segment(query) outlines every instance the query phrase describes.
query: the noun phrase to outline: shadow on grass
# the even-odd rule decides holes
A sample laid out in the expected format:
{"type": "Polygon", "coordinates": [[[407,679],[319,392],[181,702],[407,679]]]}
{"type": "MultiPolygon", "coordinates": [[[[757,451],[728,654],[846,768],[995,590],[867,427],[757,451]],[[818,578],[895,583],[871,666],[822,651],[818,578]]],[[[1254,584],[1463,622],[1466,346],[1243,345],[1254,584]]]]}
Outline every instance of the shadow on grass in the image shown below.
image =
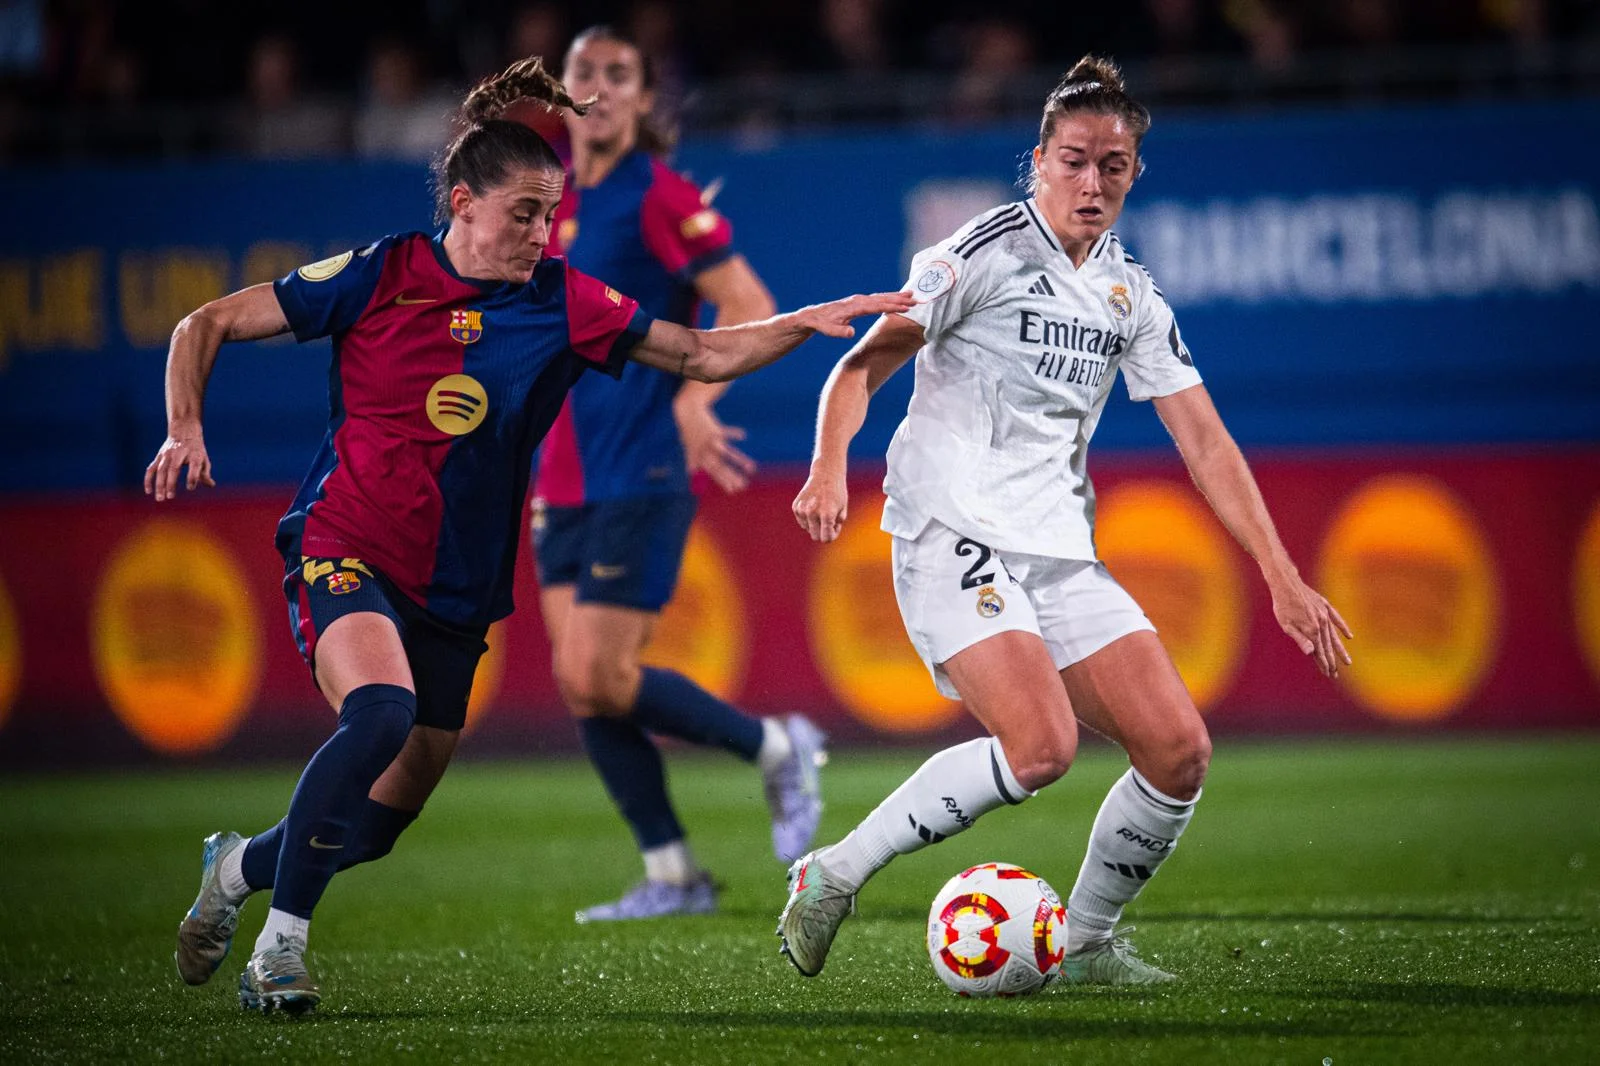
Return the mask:
{"type": "MultiPolygon", "coordinates": [[[[947,1011],[824,1010],[818,1011],[763,1010],[751,1011],[617,1011],[582,1019],[563,1014],[561,1021],[609,1026],[626,1025],[724,1030],[771,1030],[782,1033],[801,1030],[819,1033],[854,1029],[871,1035],[899,1031],[963,1038],[998,1038],[1040,1041],[1074,1039],[1115,1038],[1168,1039],[1172,1038],[1307,1037],[1398,1036],[1394,1030],[1357,1030],[1346,1021],[1325,1023],[1275,1020],[1201,1021],[1173,1019],[1130,1020],[1038,1017],[957,1008],[947,1011]]],[[[371,1022],[410,1020],[445,1021],[450,1011],[399,1010],[382,1012],[349,1011],[334,1015],[309,1015],[296,1024],[331,1024],[350,1021],[371,1022]]],[[[515,1013],[498,1016],[474,1012],[474,1023],[549,1025],[552,1016],[515,1013]]]]}
{"type": "Polygon", "coordinates": [[[1410,984],[1371,982],[1341,982],[1318,988],[1301,988],[1294,993],[1296,999],[1332,1000],[1355,1003],[1387,1003],[1440,1007],[1565,1008],[1600,1007],[1600,992],[1569,992],[1535,988],[1431,983],[1410,984]]]}
{"type": "MultiPolygon", "coordinates": [[[[1228,922],[1373,922],[1463,924],[1507,924],[1568,922],[1584,920],[1578,915],[1463,914],[1444,912],[1333,911],[1249,912],[1228,913],[1206,912],[1143,912],[1129,919],[1140,926],[1170,923],[1228,922]]],[[[927,912],[910,906],[892,904],[879,906],[868,903],[859,910],[858,917],[865,920],[912,921],[920,923],[927,920],[927,912]]],[[[747,916],[767,912],[741,908],[723,908],[724,915],[747,916]]],[[[775,915],[780,908],[768,908],[775,915]]]]}

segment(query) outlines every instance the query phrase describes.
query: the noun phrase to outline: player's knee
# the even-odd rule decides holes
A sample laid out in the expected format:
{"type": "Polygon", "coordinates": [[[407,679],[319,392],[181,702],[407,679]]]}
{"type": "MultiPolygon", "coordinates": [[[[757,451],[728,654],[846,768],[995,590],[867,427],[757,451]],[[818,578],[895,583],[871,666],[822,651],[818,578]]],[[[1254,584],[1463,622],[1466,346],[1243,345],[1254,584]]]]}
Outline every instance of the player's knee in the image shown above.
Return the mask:
{"type": "Polygon", "coordinates": [[[416,717],[416,697],[410,690],[400,686],[385,684],[371,684],[352,689],[343,702],[339,717],[340,729],[360,738],[359,742],[366,753],[362,758],[372,760],[380,773],[403,749],[416,717]]]}
{"type": "Polygon", "coordinates": [[[558,665],[556,672],[557,684],[566,705],[575,715],[615,717],[630,713],[637,692],[639,671],[637,665],[602,655],[572,658],[558,665]]]}
{"type": "Polygon", "coordinates": [[[1142,771],[1151,783],[1168,795],[1180,800],[1190,800],[1200,792],[1208,770],[1212,747],[1208,734],[1203,725],[1196,723],[1194,727],[1175,734],[1164,748],[1149,772],[1142,771]]]}
{"type": "Polygon", "coordinates": [[[1031,792],[1044,788],[1064,776],[1070,768],[1076,753],[1076,737],[1070,734],[1053,734],[1015,745],[1002,744],[1014,776],[1021,786],[1031,792]]]}

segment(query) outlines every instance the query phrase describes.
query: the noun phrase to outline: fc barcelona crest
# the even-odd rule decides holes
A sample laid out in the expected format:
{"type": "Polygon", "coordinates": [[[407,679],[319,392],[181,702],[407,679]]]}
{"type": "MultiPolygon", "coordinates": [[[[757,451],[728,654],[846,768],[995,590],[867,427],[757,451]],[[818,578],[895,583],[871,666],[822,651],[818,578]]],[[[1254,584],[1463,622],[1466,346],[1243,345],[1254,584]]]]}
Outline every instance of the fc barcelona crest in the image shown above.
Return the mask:
{"type": "Polygon", "coordinates": [[[483,329],[481,321],[482,312],[474,310],[453,310],[450,316],[450,336],[461,344],[470,344],[482,337],[483,329]]]}

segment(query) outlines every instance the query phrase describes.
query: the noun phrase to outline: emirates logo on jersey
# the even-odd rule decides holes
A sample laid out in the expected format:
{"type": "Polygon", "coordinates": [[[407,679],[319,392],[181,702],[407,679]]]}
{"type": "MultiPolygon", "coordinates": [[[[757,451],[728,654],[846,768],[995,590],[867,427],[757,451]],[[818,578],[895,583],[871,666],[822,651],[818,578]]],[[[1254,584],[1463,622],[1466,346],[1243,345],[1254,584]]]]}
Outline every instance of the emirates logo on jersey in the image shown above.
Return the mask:
{"type": "Polygon", "coordinates": [[[475,343],[483,335],[482,312],[474,310],[453,310],[450,316],[449,331],[452,338],[462,344],[475,343]]]}

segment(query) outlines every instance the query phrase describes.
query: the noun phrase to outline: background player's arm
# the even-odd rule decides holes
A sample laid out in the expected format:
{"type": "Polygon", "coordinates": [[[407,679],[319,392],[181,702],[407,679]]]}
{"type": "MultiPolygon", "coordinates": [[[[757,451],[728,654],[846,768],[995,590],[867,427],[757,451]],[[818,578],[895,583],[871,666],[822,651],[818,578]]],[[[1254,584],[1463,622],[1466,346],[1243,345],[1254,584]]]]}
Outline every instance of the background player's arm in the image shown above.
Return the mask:
{"type": "Polygon", "coordinates": [[[840,338],[854,337],[853,318],[910,310],[913,300],[907,292],[852,296],[823,304],[813,305],[757,322],[706,331],[694,330],[661,320],[653,320],[645,337],[631,349],[630,359],[696,381],[728,381],[772,363],[817,333],[840,338]]]}
{"type": "Polygon", "coordinates": [[[1197,385],[1152,400],[1158,413],[1175,442],[1194,481],[1231,534],[1258,563],[1270,589],[1277,621],[1305,654],[1314,654],[1320,670],[1329,678],[1337,675],[1340,664],[1352,661],[1340,638],[1353,635],[1340,615],[1323,596],[1305,584],[1279,538],[1258,486],[1241,452],[1224,425],[1204,385],[1197,385]]]}
{"type": "Polygon", "coordinates": [[[175,329],[170,342],[165,381],[168,435],[145,474],[145,491],[160,502],[175,497],[182,469],[188,466],[187,489],[215,485],[202,435],[203,394],[222,342],[257,340],[285,333],[290,327],[271,283],[262,283],[212,301],[186,316],[175,329]]]}
{"type": "MultiPolygon", "coordinates": [[[[714,405],[728,387],[727,383],[686,381],[674,399],[674,415],[684,446],[689,472],[704,471],[725,492],[736,492],[745,488],[757,465],[732,443],[745,438],[744,429],[723,424],[714,412],[714,405]]],[[[695,275],[694,286],[698,295],[716,308],[715,325],[719,328],[744,324],[770,317],[778,310],[768,290],[744,258],[736,255],[695,275]]]]}
{"type": "Polygon", "coordinates": [[[863,425],[872,394],[923,347],[926,339],[922,325],[897,313],[880,318],[857,345],[838,362],[825,384],[820,397],[815,450],[808,479],[792,505],[794,516],[815,541],[829,542],[836,539],[847,515],[848,495],[846,478],[848,445],[863,425]]]}

